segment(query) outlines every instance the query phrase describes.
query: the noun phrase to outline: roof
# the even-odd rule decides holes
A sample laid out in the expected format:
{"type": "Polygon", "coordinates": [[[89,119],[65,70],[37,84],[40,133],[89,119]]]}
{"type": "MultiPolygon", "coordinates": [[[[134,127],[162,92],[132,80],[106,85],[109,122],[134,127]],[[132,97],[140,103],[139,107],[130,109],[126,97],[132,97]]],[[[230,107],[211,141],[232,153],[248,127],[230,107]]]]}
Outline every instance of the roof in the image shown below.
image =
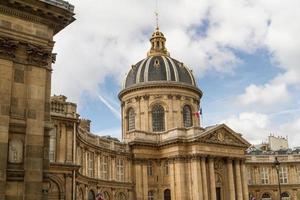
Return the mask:
{"type": "Polygon", "coordinates": [[[58,7],[69,11],[72,12],[74,11],[74,6],[67,2],[68,1],[60,0],[39,0],[41,1],[58,7]]]}

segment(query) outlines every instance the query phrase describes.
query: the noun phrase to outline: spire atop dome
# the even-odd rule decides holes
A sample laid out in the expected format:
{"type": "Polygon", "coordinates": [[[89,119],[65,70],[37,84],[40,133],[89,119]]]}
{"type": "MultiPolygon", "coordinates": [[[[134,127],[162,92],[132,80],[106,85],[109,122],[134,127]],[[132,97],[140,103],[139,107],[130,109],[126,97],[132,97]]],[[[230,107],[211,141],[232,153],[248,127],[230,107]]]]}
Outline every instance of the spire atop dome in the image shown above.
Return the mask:
{"type": "Polygon", "coordinates": [[[155,13],[156,21],[156,28],[150,39],[151,44],[151,48],[147,55],[149,56],[158,55],[164,55],[169,56],[169,52],[167,50],[165,46],[166,38],[165,38],[163,33],[159,31],[159,20],[158,15],[159,17],[158,8],[158,0],[156,0],[156,9],[155,13]]]}
{"type": "Polygon", "coordinates": [[[169,52],[167,50],[165,46],[166,40],[163,33],[161,32],[160,31],[158,25],[153,33],[150,39],[151,44],[151,48],[147,55],[149,56],[158,55],[164,55],[169,56],[169,52]]]}

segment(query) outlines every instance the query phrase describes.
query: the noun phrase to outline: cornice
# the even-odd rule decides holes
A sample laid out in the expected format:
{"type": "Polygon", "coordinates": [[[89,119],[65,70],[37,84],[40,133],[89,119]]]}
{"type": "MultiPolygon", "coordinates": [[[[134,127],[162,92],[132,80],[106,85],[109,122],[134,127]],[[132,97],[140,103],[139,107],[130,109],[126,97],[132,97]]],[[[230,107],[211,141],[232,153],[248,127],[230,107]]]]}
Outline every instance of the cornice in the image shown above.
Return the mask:
{"type": "Polygon", "coordinates": [[[188,90],[192,91],[198,94],[200,98],[202,97],[203,93],[199,88],[189,85],[181,83],[177,83],[162,81],[156,81],[158,82],[153,81],[152,83],[146,82],[148,83],[141,83],[128,88],[122,90],[118,95],[119,99],[121,100],[123,96],[127,94],[132,92],[146,89],[159,88],[176,88],[188,90]]]}
{"type": "Polygon", "coordinates": [[[39,1],[30,1],[27,3],[24,1],[13,0],[11,1],[0,1],[0,13],[26,20],[32,22],[44,24],[49,26],[54,29],[55,34],[71,23],[75,20],[74,13],[59,8],[39,1]]]}

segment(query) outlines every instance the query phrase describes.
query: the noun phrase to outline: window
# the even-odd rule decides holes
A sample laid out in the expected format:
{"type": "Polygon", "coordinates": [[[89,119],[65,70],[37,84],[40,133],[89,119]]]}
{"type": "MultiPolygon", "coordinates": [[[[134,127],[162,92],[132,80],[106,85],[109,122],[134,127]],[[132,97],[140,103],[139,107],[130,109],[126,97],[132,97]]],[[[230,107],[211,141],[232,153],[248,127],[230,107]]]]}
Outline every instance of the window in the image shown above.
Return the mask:
{"type": "Polygon", "coordinates": [[[148,200],[154,200],[154,191],[150,190],[152,191],[148,191],[148,200]]]}
{"type": "Polygon", "coordinates": [[[135,115],[133,107],[132,109],[131,107],[128,111],[128,125],[127,123],[128,127],[128,131],[134,130],[135,128],[135,115]]]}
{"type": "Polygon", "coordinates": [[[279,175],[280,183],[283,184],[287,184],[288,182],[288,178],[287,167],[280,167],[279,170],[279,175]]]}
{"type": "Polygon", "coordinates": [[[93,191],[91,189],[88,194],[88,200],[95,200],[95,195],[93,191]]]}
{"type": "Polygon", "coordinates": [[[94,168],[94,164],[93,153],[90,152],[87,154],[88,158],[88,176],[93,177],[94,168]]]}
{"type": "Polygon", "coordinates": [[[165,191],[164,189],[164,200],[171,200],[171,194],[170,189],[166,189],[165,191]]]}
{"type": "Polygon", "coordinates": [[[117,159],[117,165],[116,163],[117,169],[117,180],[119,181],[123,181],[124,179],[124,160],[122,159],[117,159]]]}
{"type": "Polygon", "coordinates": [[[55,162],[56,156],[56,142],[57,130],[56,132],[57,128],[55,127],[51,130],[50,134],[50,138],[49,151],[49,158],[50,162],[55,162]]]}
{"type": "Polygon", "coordinates": [[[268,168],[264,167],[262,167],[261,170],[261,183],[264,184],[269,184],[269,177],[268,168]]]}
{"type": "Polygon", "coordinates": [[[169,163],[170,162],[166,161],[164,163],[164,173],[165,175],[169,175],[169,163]]]}
{"type": "Polygon", "coordinates": [[[271,200],[271,195],[268,193],[264,193],[262,196],[262,200],[271,200]]]}
{"type": "Polygon", "coordinates": [[[82,172],[83,166],[82,162],[83,164],[82,159],[82,150],[79,146],[77,149],[77,164],[81,166],[79,170],[81,174],[82,172]]]}
{"type": "Polygon", "coordinates": [[[107,181],[108,177],[108,156],[101,156],[100,161],[100,174],[102,179],[106,179],[107,181]]]}
{"type": "Polygon", "coordinates": [[[283,197],[280,199],[285,200],[290,200],[290,196],[287,192],[283,192],[281,197],[283,197]]]}
{"type": "Polygon", "coordinates": [[[192,125],[192,114],[190,106],[186,105],[183,107],[183,119],[184,127],[191,127],[192,125]]]}
{"type": "Polygon", "coordinates": [[[152,127],[154,132],[160,132],[165,130],[164,109],[161,105],[155,105],[152,110],[152,127]]]}
{"type": "Polygon", "coordinates": [[[148,176],[152,176],[153,174],[153,163],[150,161],[149,160],[147,167],[147,172],[148,176]]]}

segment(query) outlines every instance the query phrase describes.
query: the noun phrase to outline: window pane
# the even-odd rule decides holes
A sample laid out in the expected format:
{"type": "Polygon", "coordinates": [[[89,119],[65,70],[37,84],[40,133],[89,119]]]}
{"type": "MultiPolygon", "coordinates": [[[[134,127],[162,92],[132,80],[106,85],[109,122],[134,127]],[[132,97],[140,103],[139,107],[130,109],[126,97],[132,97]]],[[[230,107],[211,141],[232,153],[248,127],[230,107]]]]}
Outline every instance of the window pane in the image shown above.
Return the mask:
{"type": "Polygon", "coordinates": [[[160,105],[156,105],[153,107],[152,114],[152,123],[153,131],[156,132],[164,131],[165,130],[164,115],[164,108],[160,105]]]}
{"type": "Polygon", "coordinates": [[[135,115],[133,107],[132,109],[131,107],[128,111],[128,130],[131,131],[129,130],[134,130],[135,128],[135,115]]]}
{"type": "Polygon", "coordinates": [[[184,127],[191,127],[192,125],[192,115],[190,106],[186,105],[183,107],[183,117],[184,127]]]}

